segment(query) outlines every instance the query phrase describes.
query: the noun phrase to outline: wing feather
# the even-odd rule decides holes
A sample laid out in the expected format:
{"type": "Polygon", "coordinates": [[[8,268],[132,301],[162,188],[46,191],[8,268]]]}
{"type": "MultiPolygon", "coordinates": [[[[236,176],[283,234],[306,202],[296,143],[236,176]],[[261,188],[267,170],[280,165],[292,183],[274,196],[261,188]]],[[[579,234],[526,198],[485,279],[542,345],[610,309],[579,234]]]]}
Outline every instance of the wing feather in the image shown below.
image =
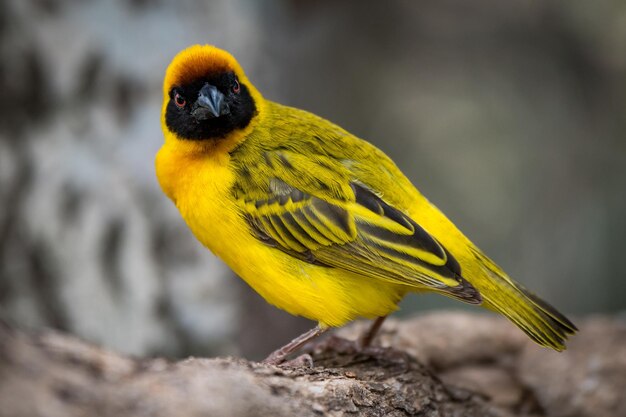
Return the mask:
{"type": "MultiPolygon", "coordinates": [[[[340,268],[371,278],[419,288],[429,288],[471,303],[481,303],[481,297],[477,290],[462,277],[459,264],[443,246],[416,222],[407,215],[389,204],[380,196],[363,184],[356,181],[348,181],[349,187],[335,183],[319,187],[321,177],[331,182],[332,175],[323,171],[335,169],[328,160],[316,169],[298,170],[287,152],[281,152],[280,157],[271,156],[265,159],[283,161],[280,172],[274,172],[265,190],[255,190],[254,196],[241,196],[241,206],[249,222],[253,235],[263,242],[304,261],[329,267],[340,268]],[[311,178],[310,172],[320,172],[319,178],[311,178]],[[327,190],[333,190],[330,198],[327,190]]],[[[240,194],[243,187],[238,187],[240,194]]]]}

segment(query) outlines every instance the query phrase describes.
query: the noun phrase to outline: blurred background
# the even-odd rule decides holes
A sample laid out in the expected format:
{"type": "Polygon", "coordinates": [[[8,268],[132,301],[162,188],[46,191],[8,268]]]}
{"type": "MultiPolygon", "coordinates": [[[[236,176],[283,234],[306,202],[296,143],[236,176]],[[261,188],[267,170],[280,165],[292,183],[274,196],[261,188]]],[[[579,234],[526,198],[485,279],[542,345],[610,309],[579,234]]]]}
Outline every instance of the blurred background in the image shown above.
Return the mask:
{"type": "MultiPolygon", "coordinates": [[[[0,319],[24,328],[54,327],[129,354],[169,356],[235,354],[257,359],[314,324],[269,307],[194,239],[156,182],[152,160],[162,141],[159,120],[162,78],[167,64],[178,51],[193,43],[212,43],[229,50],[239,59],[251,80],[267,98],[314,112],[375,143],[392,157],[417,186],[509,274],[568,314],[615,313],[626,308],[626,273],[621,261],[626,247],[626,5],[622,0],[570,1],[429,0],[415,1],[199,0],[4,0],[0,5],[0,319]]],[[[408,296],[399,315],[432,308],[464,308],[438,296],[408,296]]]]}

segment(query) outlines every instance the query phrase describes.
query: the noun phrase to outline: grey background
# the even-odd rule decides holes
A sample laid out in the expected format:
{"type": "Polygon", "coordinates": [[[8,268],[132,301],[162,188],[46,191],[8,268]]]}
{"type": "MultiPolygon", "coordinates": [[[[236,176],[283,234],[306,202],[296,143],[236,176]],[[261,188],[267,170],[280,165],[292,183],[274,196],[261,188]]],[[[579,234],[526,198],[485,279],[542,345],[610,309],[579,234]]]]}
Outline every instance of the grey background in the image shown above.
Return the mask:
{"type": "MultiPolygon", "coordinates": [[[[517,279],[568,314],[615,313],[626,307],[626,279],[622,262],[626,241],[626,4],[622,1],[506,1],[490,0],[362,1],[246,0],[228,1],[90,0],[4,0],[0,10],[0,319],[26,328],[55,327],[122,351],[140,355],[239,354],[256,359],[313,324],[269,307],[194,240],[170,202],[160,192],[154,175],[153,158],[162,141],[159,121],[162,76],[169,61],[181,49],[193,43],[212,43],[231,51],[266,98],[310,110],[337,123],[387,152],[430,200],[440,207],[469,237],[517,279]]],[[[433,296],[409,296],[400,314],[431,308],[463,308],[460,304],[433,296]]]]}

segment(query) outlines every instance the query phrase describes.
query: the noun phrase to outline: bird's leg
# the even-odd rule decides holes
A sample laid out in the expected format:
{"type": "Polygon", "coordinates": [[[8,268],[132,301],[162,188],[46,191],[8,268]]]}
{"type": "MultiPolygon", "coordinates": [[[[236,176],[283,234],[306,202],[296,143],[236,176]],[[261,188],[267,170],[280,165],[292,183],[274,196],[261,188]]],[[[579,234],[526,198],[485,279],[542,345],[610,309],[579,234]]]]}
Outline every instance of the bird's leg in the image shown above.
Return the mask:
{"type": "Polygon", "coordinates": [[[289,354],[297,350],[311,340],[326,332],[330,328],[318,326],[299,336],[284,346],[273,352],[261,362],[265,364],[276,365],[281,363],[289,354]]]}
{"type": "Polygon", "coordinates": [[[360,348],[365,348],[369,346],[375,337],[378,331],[382,325],[387,316],[383,316],[377,318],[371,325],[369,329],[364,333],[363,333],[359,339],[359,344],[360,348]]]}

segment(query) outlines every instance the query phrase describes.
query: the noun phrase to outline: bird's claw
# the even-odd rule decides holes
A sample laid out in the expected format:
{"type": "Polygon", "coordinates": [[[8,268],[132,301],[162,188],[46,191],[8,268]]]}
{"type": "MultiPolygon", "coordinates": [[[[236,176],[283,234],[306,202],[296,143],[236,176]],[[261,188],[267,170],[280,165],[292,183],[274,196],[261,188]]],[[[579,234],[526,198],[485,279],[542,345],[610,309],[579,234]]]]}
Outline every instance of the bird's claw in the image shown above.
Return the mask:
{"type": "Polygon", "coordinates": [[[283,358],[273,358],[269,357],[262,361],[261,363],[266,365],[270,365],[288,368],[313,368],[314,364],[313,359],[310,354],[306,353],[298,356],[291,360],[286,360],[283,358]]]}

